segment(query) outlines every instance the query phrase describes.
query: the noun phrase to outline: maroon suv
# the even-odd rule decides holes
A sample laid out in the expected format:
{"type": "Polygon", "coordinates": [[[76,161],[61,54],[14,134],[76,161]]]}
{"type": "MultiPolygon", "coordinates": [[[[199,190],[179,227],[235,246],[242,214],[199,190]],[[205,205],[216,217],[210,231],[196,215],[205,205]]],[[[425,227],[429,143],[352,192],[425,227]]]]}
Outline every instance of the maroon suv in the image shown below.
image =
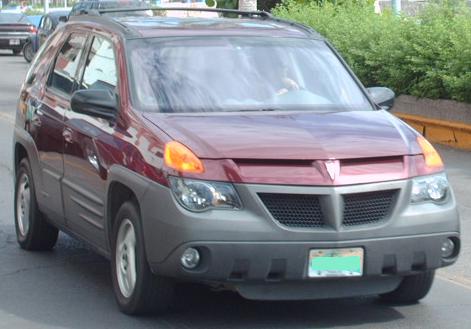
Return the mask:
{"type": "Polygon", "coordinates": [[[410,302],[423,298],[431,287],[435,269],[454,263],[460,248],[459,221],[456,204],[440,156],[424,138],[387,111],[395,96],[388,88],[365,89],[328,42],[307,27],[278,19],[262,12],[219,12],[236,14],[236,18],[186,18],[126,16],[122,10],[119,16],[86,15],[73,18],[50,37],[37,55],[21,89],[14,136],[15,170],[16,174],[15,207],[17,237],[21,247],[30,250],[52,249],[60,229],[86,242],[111,260],[113,287],[120,309],[131,314],[168,307],[176,282],[187,280],[232,289],[250,299],[277,300],[326,298],[376,294],[396,302],[410,302]]]}

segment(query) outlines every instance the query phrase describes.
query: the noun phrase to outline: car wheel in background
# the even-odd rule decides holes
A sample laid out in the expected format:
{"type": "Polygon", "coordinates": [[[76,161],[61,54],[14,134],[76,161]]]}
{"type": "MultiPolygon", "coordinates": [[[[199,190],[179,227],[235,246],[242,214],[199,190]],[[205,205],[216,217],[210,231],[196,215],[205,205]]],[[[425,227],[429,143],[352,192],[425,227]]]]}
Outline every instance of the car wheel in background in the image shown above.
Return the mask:
{"type": "Polygon", "coordinates": [[[18,55],[21,53],[21,49],[14,49],[12,50],[13,54],[13,55],[17,56],[18,55]]]}
{"type": "Polygon", "coordinates": [[[167,309],[173,298],[173,283],[169,279],[160,277],[153,275],[149,267],[146,256],[142,230],[140,214],[137,205],[133,202],[127,201],[120,208],[115,218],[113,230],[113,242],[111,260],[113,288],[117,303],[122,312],[127,314],[136,315],[159,311],[163,311],[167,309]]]}
{"type": "Polygon", "coordinates": [[[25,60],[29,63],[33,60],[34,56],[33,46],[31,42],[27,42],[23,48],[23,55],[25,60]]]}
{"type": "Polygon", "coordinates": [[[49,250],[53,248],[56,243],[58,236],[58,230],[47,222],[39,210],[37,204],[34,184],[29,163],[27,159],[23,159],[19,165],[16,178],[14,204],[16,233],[18,242],[21,248],[28,250],[49,250]]]}
{"type": "Polygon", "coordinates": [[[427,271],[422,273],[404,277],[400,285],[393,291],[389,293],[384,294],[379,297],[387,302],[400,303],[414,303],[418,301],[426,296],[430,290],[435,276],[435,271],[427,271]]]}

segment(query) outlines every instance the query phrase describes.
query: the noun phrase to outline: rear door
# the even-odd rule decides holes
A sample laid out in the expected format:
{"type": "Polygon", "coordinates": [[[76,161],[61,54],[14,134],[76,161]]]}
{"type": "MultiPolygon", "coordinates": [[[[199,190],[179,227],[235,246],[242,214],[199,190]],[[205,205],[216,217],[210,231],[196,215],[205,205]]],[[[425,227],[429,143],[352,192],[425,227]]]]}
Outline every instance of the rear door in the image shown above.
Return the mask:
{"type": "MultiPolygon", "coordinates": [[[[107,165],[104,160],[122,152],[113,140],[114,128],[112,122],[67,110],[65,116],[65,129],[66,137],[65,141],[63,190],[65,211],[69,227],[90,242],[99,248],[106,249],[105,240],[104,222],[107,170],[107,165]]],[[[99,35],[91,36],[90,49],[84,63],[83,76],[79,85],[79,89],[108,89],[118,94],[118,80],[116,58],[113,43],[110,39],[99,35]]]]}
{"type": "Polygon", "coordinates": [[[51,211],[55,219],[65,224],[62,201],[61,182],[64,172],[63,158],[64,146],[64,113],[70,106],[70,98],[73,92],[77,87],[77,70],[86,42],[86,35],[77,33],[65,35],[65,40],[56,56],[46,84],[45,91],[41,99],[35,102],[31,123],[36,132],[35,139],[42,165],[43,187],[42,193],[46,200],[44,206],[51,211]]]}
{"type": "Polygon", "coordinates": [[[42,211],[47,214],[50,219],[61,221],[63,217],[62,204],[60,192],[59,181],[63,173],[62,159],[63,145],[62,139],[63,121],[63,117],[54,110],[44,110],[42,102],[49,70],[52,65],[51,60],[57,53],[63,39],[61,35],[57,35],[47,41],[47,47],[43,48],[36,58],[28,72],[23,89],[20,96],[19,108],[24,111],[25,119],[25,128],[31,136],[36,146],[39,158],[39,164],[38,173],[35,178],[36,197],[42,211]]]}

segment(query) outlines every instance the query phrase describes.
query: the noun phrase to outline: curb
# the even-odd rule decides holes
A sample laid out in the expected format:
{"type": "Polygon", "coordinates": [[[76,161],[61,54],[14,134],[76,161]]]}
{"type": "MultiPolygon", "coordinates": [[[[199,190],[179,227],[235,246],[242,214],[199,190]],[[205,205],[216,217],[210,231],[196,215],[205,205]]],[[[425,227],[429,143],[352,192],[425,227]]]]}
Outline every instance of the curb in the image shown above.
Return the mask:
{"type": "Polygon", "coordinates": [[[471,150],[471,125],[460,122],[434,119],[429,118],[416,115],[401,113],[393,113],[406,122],[430,141],[436,143],[445,145],[464,150],[471,150]]]}

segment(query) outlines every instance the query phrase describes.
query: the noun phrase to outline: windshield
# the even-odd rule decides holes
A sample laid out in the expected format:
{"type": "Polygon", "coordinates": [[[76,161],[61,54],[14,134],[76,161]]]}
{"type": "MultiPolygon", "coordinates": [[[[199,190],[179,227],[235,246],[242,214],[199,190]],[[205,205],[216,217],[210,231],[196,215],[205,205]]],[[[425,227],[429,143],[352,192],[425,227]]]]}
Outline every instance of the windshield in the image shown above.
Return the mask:
{"type": "Polygon", "coordinates": [[[372,107],[355,81],[333,52],[322,40],[255,37],[212,37],[196,38],[176,37],[176,38],[133,39],[129,44],[134,90],[134,99],[140,109],[146,111],[173,113],[185,112],[295,110],[345,111],[350,110],[372,110],[372,107]]]}
{"type": "Polygon", "coordinates": [[[0,24],[4,23],[8,24],[17,23],[29,23],[28,17],[22,14],[6,13],[0,13],[0,24]]]}

